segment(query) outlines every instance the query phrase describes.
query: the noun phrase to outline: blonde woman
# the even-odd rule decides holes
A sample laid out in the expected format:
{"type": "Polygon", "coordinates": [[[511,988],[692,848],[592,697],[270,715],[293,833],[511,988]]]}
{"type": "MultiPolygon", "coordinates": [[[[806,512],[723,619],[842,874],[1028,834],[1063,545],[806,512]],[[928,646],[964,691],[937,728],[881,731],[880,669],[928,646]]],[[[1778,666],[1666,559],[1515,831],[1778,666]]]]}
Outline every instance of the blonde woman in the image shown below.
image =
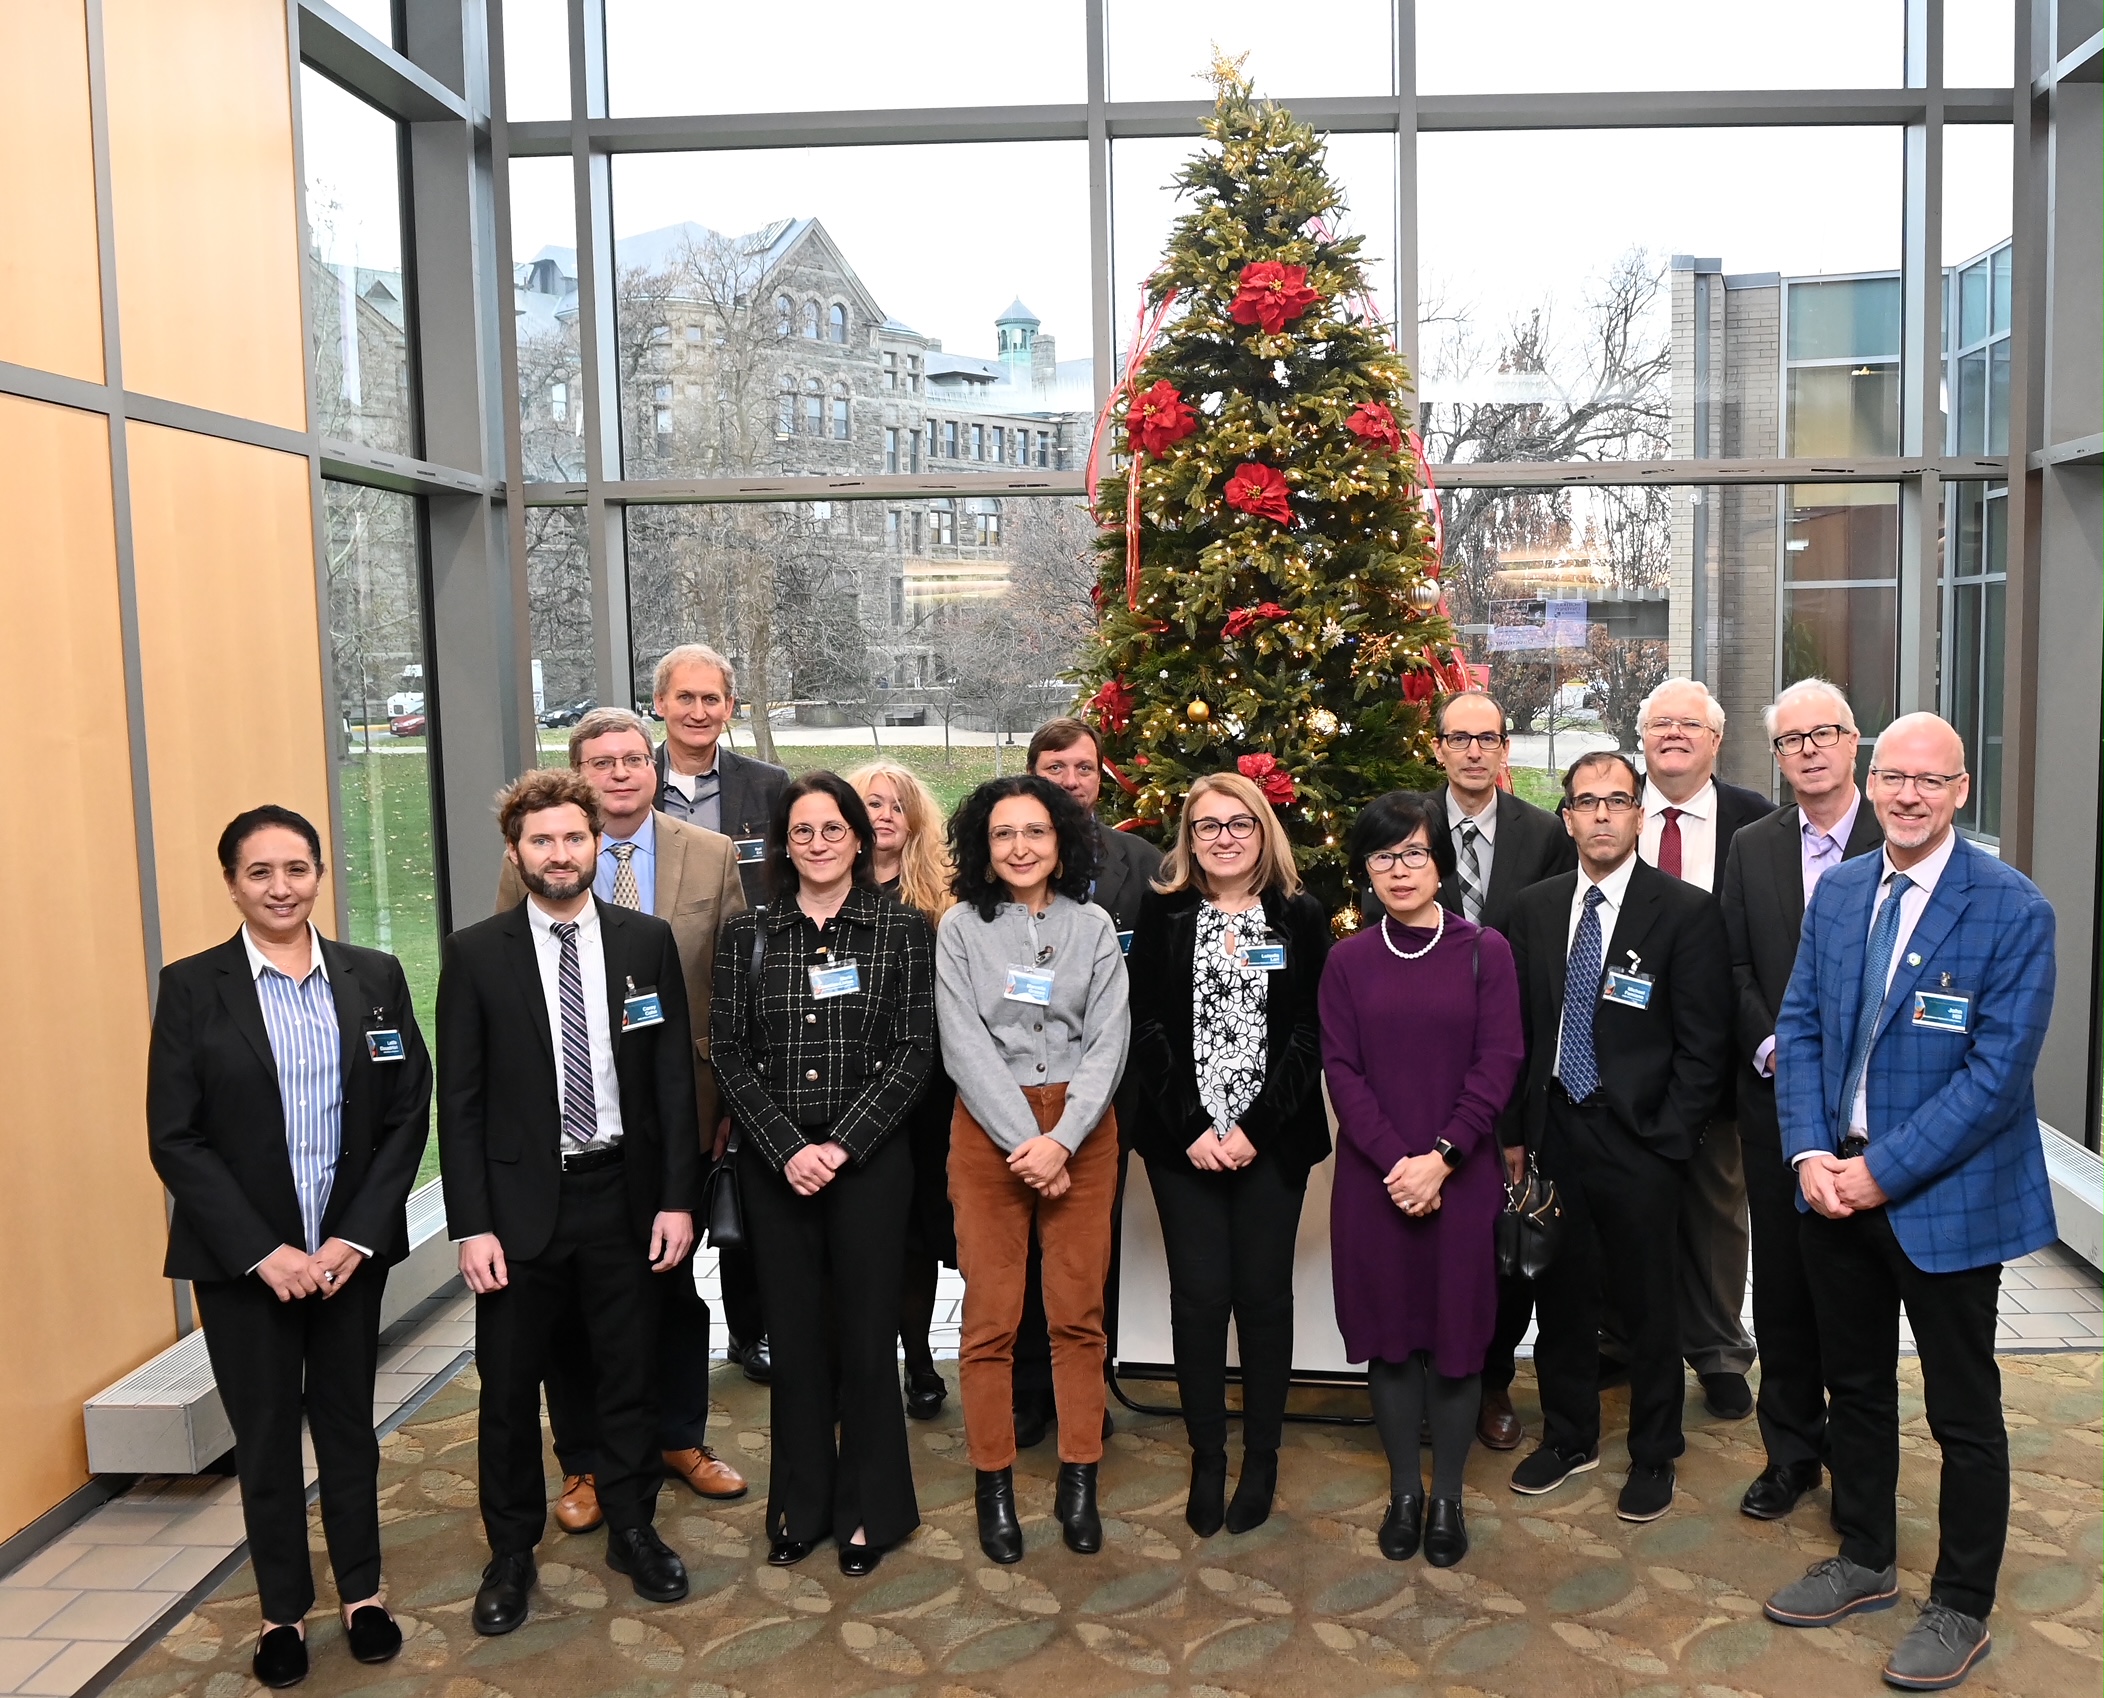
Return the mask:
{"type": "MultiPolygon", "coordinates": [[[[947,1386],[934,1364],[930,1336],[940,1265],[956,1267],[957,1253],[947,1167],[955,1089],[942,1069],[939,1049],[925,1091],[906,1126],[915,1169],[912,1211],[908,1221],[899,1320],[906,1411],[917,1420],[934,1419],[946,1400],[947,1386]]],[[[901,764],[879,759],[845,775],[868,809],[875,840],[875,876],[881,889],[936,925],[955,899],[950,890],[952,872],[939,802],[918,776],[901,764]]]]}
{"type": "Polygon", "coordinates": [[[1257,787],[1238,773],[1215,773],[1197,779],[1186,798],[1173,845],[1140,909],[1131,951],[1132,1071],[1141,1083],[1133,1146],[1146,1162],[1169,1265],[1174,1360],[1193,1459],[1186,1519],[1199,1535],[1248,1532],[1268,1518],[1272,1505],[1293,1345],[1293,1258],[1307,1174],[1330,1150],[1322,1098],[1318,993],[1331,935],[1322,905],[1301,889],[1287,833],[1257,787]],[[1226,1501],[1226,1331],[1231,1315],[1236,1325],[1244,1384],[1243,1464],[1231,1504],[1226,1501]]]}

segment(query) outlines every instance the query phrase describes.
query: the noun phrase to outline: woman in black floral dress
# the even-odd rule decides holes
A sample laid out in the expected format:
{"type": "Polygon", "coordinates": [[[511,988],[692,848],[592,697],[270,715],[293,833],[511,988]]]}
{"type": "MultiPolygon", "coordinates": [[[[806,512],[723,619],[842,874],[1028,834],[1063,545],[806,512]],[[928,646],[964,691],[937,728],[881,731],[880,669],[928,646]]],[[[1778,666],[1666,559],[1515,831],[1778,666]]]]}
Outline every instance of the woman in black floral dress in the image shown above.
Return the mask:
{"type": "Polygon", "coordinates": [[[1251,1530],[1269,1517],[1277,1480],[1277,1456],[1292,1360],[1294,1248],[1308,1171],[1330,1148],[1321,1092],[1317,993],[1331,934],[1321,904],[1301,890],[1289,841],[1258,787],[1237,773],[1199,778],[1186,800],[1175,842],[1139,915],[1129,962],[1133,1014],[1132,1071],[1140,1080],[1140,1116],[1132,1142],[1147,1164],[1169,1264],[1173,1350],[1194,1465],[1186,1520],[1200,1535],[1251,1530]],[[1226,1502],[1226,1354],[1229,1317],[1237,1327],[1244,1391],[1244,1458],[1232,1503],[1226,1502]]]}

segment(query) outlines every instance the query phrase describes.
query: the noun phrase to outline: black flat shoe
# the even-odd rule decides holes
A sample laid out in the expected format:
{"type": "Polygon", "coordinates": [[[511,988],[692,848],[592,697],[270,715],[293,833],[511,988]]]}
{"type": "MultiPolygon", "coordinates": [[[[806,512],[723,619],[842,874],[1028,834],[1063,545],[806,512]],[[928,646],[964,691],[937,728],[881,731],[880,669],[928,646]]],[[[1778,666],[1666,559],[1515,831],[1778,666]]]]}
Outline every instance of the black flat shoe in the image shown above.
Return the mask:
{"type": "Polygon", "coordinates": [[[1064,1541],[1069,1549],[1078,1554],[1093,1555],[1102,1549],[1103,1531],[1096,1499],[1098,1463],[1062,1463],[1059,1469],[1055,1502],[1055,1517],[1061,1525],[1064,1541]]]}
{"type": "Polygon", "coordinates": [[[783,1567],[793,1566],[806,1558],[814,1548],[813,1542],[784,1539],[770,1540],[766,1561],[770,1566],[783,1567]]]}
{"type": "Polygon", "coordinates": [[[905,1410],[908,1416],[917,1420],[931,1420],[939,1414],[947,1398],[947,1385],[940,1375],[932,1370],[924,1371],[908,1368],[904,1381],[905,1410]]]}
{"type": "Polygon", "coordinates": [[[1416,1553],[1421,1542],[1424,1511],[1424,1499],[1421,1493],[1392,1498],[1387,1515],[1377,1535],[1378,1547],[1384,1557],[1391,1561],[1405,1561],[1416,1553]]]}
{"type": "Polygon", "coordinates": [[[1232,1536],[1251,1531],[1265,1522],[1271,1513],[1276,1489],[1279,1456],[1275,1450],[1263,1451],[1245,1451],[1242,1470],[1225,1516],[1225,1527],[1232,1536]]]}
{"type": "Polygon", "coordinates": [[[980,1546],[987,1557],[998,1564],[1013,1565],[1022,1559],[1024,1544],[1015,1502],[1012,1467],[993,1471],[975,1470],[975,1498],[980,1546]]]}
{"type": "Polygon", "coordinates": [[[684,1599],[689,1593],[689,1579],[682,1560],[649,1525],[609,1532],[606,1556],[609,1567],[629,1577],[636,1595],[649,1602],[670,1603],[684,1599]]]}
{"type": "Polygon", "coordinates": [[[1740,1504],[1741,1513],[1751,1518],[1768,1521],[1784,1519],[1792,1512],[1803,1495],[1822,1484],[1822,1468],[1818,1462],[1791,1465],[1771,1465],[1749,1485],[1740,1504]]]}
{"type": "Polygon", "coordinates": [[[391,1614],[381,1605],[367,1604],[352,1612],[346,1627],[346,1639],[355,1661],[366,1664],[380,1664],[392,1660],[399,1651],[403,1641],[401,1630],[391,1614]]]}
{"type": "Polygon", "coordinates": [[[1461,1503],[1458,1499],[1434,1498],[1430,1502],[1423,1538],[1424,1555],[1430,1565],[1442,1568],[1452,1567],[1466,1555],[1469,1545],[1461,1503]]]}
{"type": "Polygon", "coordinates": [[[252,1673],[258,1682],[269,1688],[282,1689],[297,1685],[306,1678],[309,1666],[305,1642],[298,1628],[290,1625],[270,1627],[260,1635],[252,1660],[252,1673]]]}
{"type": "Polygon", "coordinates": [[[1191,1482],[1186,1511],[1186,1522],[1198,1536],[1208,1538],[1218,1533],[1224,1524],[1227,1462],[1224,1452],[1193,1452],[1191,1482]]]}
{"type": "Polygon", "coordinates": [[[852,1578],[866,1577],[877,1569],[884,1553],[882,1547],[868,1543],[849,1543],[838,1547],[838,1566],[843,1575],[852,1578]]]}
{"type": "Polygon", "coordinates": [[[473,1605],[472,1624],[476,1633],[494,1637],[511,1632],[527,1620],[529,1596],[537,1580],[537,1568],[531,1551],[495,1558],[486,1568],[473,1605]]]}

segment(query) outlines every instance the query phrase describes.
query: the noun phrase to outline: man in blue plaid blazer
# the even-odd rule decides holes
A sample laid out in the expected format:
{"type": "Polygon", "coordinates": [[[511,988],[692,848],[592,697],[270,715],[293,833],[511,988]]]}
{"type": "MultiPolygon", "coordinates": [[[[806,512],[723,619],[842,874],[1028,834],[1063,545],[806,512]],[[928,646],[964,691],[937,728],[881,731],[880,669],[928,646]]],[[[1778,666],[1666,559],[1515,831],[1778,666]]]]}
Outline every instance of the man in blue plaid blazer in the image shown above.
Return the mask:
{"type": "Polygon", "coordinates": [[[2011,1471],[1994,1350],[2000,1264],[2053,1242],[2056,1232],[2033,1095],[2033,1071],[2051,1012],[2055,971],[2053,910],[2028,878],[1958,836],[1952,822],[1969,795],[1962,740],[1944,720],[1923,712],[1899,718],[1879,737],[1866,788],[1887,838],[1884,853],[1845,862],[1822,877],[1806,916],[1795,966],[1777,1020],[1775,1060],[1783,1151],[1797,1168],[1804,1216],[1800,1244],[1815,1299],[1828,1392],[1834,1517],[1842,1549],[1768,1600],[1767,1615],[1787,1625],[1817,1626],[1897,1601],[1895,1492],[1899,1465],[1898,1316],[1904,1306],[1921,1358],[1929,1426],[1942,1452],[1939,1553],[1927,1603],[1883,1672],[1892,1686],[1935,1691],[1959,1684],[1983,1655],[2007,1526],[2011,1471]]]}

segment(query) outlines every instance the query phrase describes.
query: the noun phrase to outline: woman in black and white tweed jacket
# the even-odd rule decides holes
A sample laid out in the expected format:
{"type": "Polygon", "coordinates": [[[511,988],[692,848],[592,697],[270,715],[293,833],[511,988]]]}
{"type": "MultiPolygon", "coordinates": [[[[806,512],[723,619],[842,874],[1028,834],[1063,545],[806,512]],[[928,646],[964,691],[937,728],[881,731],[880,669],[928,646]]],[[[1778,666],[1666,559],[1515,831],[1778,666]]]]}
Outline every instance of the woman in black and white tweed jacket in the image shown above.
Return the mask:
{"type": "Polygon", "coordinates": [[[873,877],[873,832],[861,798],[842,778],[820,771],[793,780],[778,799],[769,835],[770,906],[728,921],[719,940],[711,1031],[712,1061],[740,1141],[736,1167],[772,1348],[772,1462],[767,1521],[770,1564],[795,1564],[827,1535],[837,1540],[842,1573],[864,1576],[919,1524],[894,1350],[904,1241],[914,1182],[911,1156],[901,1131],[930,1074],[935,1048],[931,927],[920,914],[881,895],[873,877]]]}

